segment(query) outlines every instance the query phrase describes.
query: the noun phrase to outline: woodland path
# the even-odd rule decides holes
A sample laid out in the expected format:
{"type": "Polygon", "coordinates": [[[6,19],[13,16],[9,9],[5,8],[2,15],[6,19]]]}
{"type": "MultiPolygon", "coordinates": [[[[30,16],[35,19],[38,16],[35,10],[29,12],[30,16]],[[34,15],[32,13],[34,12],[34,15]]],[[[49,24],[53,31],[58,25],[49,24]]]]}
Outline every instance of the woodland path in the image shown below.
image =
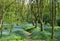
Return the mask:
{"type": "Polygon", "coordinates": [[[43,40],[35,40],[31,39],[31,35],[30,37],[31,33],[27,32],[28,37],[27,35],[27,41],[45,41],[43,40]]]}

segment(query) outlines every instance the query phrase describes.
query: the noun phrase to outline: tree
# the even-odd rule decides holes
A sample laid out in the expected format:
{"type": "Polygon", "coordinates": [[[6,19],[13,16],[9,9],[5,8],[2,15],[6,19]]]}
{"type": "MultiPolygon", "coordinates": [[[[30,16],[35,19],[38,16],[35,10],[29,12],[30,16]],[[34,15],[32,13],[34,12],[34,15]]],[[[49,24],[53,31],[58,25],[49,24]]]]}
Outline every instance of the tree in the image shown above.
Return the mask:
{"type": "Polygon", "coordinates": [[[41,31],[43,31],[43,0],[40,0],[40,5],[39,10],[40,12],[39,17],[42,17],[40,18],[41,26],[41,31]]]}
{"type": "Polygon", "coordinates": [[[54,35],[54,28],[55,24],[56,12],[56,0],[52,0],[51,2],[52,2],[51,8],[52,20],[52,30],[51,39],[53,39],[54,35]]]}
{"type": "Polygon", "coordinates": [[[2,33],[3,27],[4,17],[5,13],[4,15],[5,11],[4,9],[5,9],[4,1],[1,1],[1,11],[0,9],[1,13],[0,16],[1,14],[0,19],[0,23],[1,27],[0,25],[1,32],[1,36],[2,38],[2,33]]]}

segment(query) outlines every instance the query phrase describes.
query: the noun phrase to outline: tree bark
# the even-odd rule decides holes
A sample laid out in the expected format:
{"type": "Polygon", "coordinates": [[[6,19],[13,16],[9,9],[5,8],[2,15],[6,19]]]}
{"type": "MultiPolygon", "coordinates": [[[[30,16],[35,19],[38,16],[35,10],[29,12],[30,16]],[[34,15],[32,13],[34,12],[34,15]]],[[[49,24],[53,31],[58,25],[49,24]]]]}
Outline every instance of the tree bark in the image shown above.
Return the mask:
{"type": "Polygon", "coordinates": [[[40,18],[41,26],[41,31],[43,31],[43,0],[40,0],[40,10],[41,20],[40,18]]]}
{"type": "Polygon", "coordinates": [[[4,1],[2,1],[2,5],[1,12],[1,17],[0,21],[1,27],[1,38],[2,36],[3,25],[4,17],[5,13],[4,15],[5,8],[4,1]]]}
{"type": "Polygon", "coordinates": [[[52,20],[52,30],[51,39],[55,38],[54,37],[54,27],[55,23],[56,13],[56,0],[52,0],[52,6],[51,7],[53,8],[51,8],[52,20]]]}

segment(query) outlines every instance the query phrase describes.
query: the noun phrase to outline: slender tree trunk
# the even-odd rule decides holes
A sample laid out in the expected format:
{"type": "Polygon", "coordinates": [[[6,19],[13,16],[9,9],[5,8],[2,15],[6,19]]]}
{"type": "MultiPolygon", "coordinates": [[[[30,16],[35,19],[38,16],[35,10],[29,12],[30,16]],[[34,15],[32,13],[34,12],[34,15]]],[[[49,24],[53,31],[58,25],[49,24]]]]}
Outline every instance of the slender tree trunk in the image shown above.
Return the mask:
{"type": "Polygon", "coordinates": [[[36,21],[35,19],[35,28],[37,28],[38,22],[38,17],[35,17],[36,21]]]}
{"type": "Polygon", "coordinates": [[[41,31],[43,31],[43,0],[40,0],[40,10],[41,20],[40,18],[41,26],[41,31]]]}
{"type": "Polygon", "coordinates": [[[56,14],[55,16],[56,12],[56,0],[52,0],[52,6],[51,10],[52,18],[52,30],[51,39],[55,38],[54,37],[54,30],[55,20],[56,14]]]}
{"type": "Polygon", "coordinates": [[[3,18],[1,21],[1,36],[2,38],[2,34],[3,22],[3,18]]]}
{"type": "MultiPolygon", "coordinates": [[[[0,30],[1,28],[1,33],[0,37],[2,37],[2,25],[1,23],[1,27],[0,30]]],[[[0,22],[2,23],[2,19],[0,22]]]]}
{"type": "Polygon", "coordinates": [[[2,9],[1,21],[1,38],[2,36],[2,31],[3,25],[4,13],[4,9],[2,9]]]}
{"type": "Polygon", "coordinates": [[[31,12],[32,23],[35,28],[35,24],[34,13],[33,8],[34,10],[33,6],[34,7],[32,3],[32,0],[30,0],[30,4],[31,12]]]}
{"type": "Polygon", "coordinates": [[[56,8],[57,0],[54,0],[54,6],[55,4],[54,9],[54,13],[55,11],[54,18],[54,23],[56,26],[56,8]]]}
{"type": "Polygon", "coordinates": [[[37,10],[34,10],[35,14],[34,13],[35,19],[35,28],[37,28],[38,24],[38,0],[36,0],[35,8],[33,8],[37,10]]]}
{"type": "Polygon", "coordinates": [[[51,39],[53,39],[54,29],[54,18],[53,7],[53,0],[52,1],[52,9],[51,7],[52,11],[51,9],[52,17],[52,30],[51,39]]]}
{"type": "Polygon", "coordinates": [[[3,26],[3,21],[4,17],[5,13],[4,15],[5,8],[4,1],[2,1],[2,6],[1,10],[2,8],[1,13],[1,21],[0,19],[1,27],[1,38],[2,36],[2,32],[3,28],[2,30],[3,26]]]}

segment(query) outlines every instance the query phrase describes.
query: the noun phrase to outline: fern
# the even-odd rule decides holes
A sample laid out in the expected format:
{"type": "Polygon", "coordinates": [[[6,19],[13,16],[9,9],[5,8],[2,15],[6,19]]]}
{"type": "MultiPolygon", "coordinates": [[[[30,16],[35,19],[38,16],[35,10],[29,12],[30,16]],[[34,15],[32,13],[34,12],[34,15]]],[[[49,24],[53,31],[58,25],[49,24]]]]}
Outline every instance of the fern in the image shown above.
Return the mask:
{"type": "Polygon", "coordinates": [[[50,37],[50,33],[46,31],[42,32],[41,33],[40,28],[37,28],[33,30],[31,36],[31,38],[36,39],[46,39],[50,37]]]}
{"type": "Polygon", "coordinates": [[[13,32],[18,36],[21,36],[23,38],[27,38],[27,34],[26,31],[25,31],[22,29],[18,30],[13,32]]]}

